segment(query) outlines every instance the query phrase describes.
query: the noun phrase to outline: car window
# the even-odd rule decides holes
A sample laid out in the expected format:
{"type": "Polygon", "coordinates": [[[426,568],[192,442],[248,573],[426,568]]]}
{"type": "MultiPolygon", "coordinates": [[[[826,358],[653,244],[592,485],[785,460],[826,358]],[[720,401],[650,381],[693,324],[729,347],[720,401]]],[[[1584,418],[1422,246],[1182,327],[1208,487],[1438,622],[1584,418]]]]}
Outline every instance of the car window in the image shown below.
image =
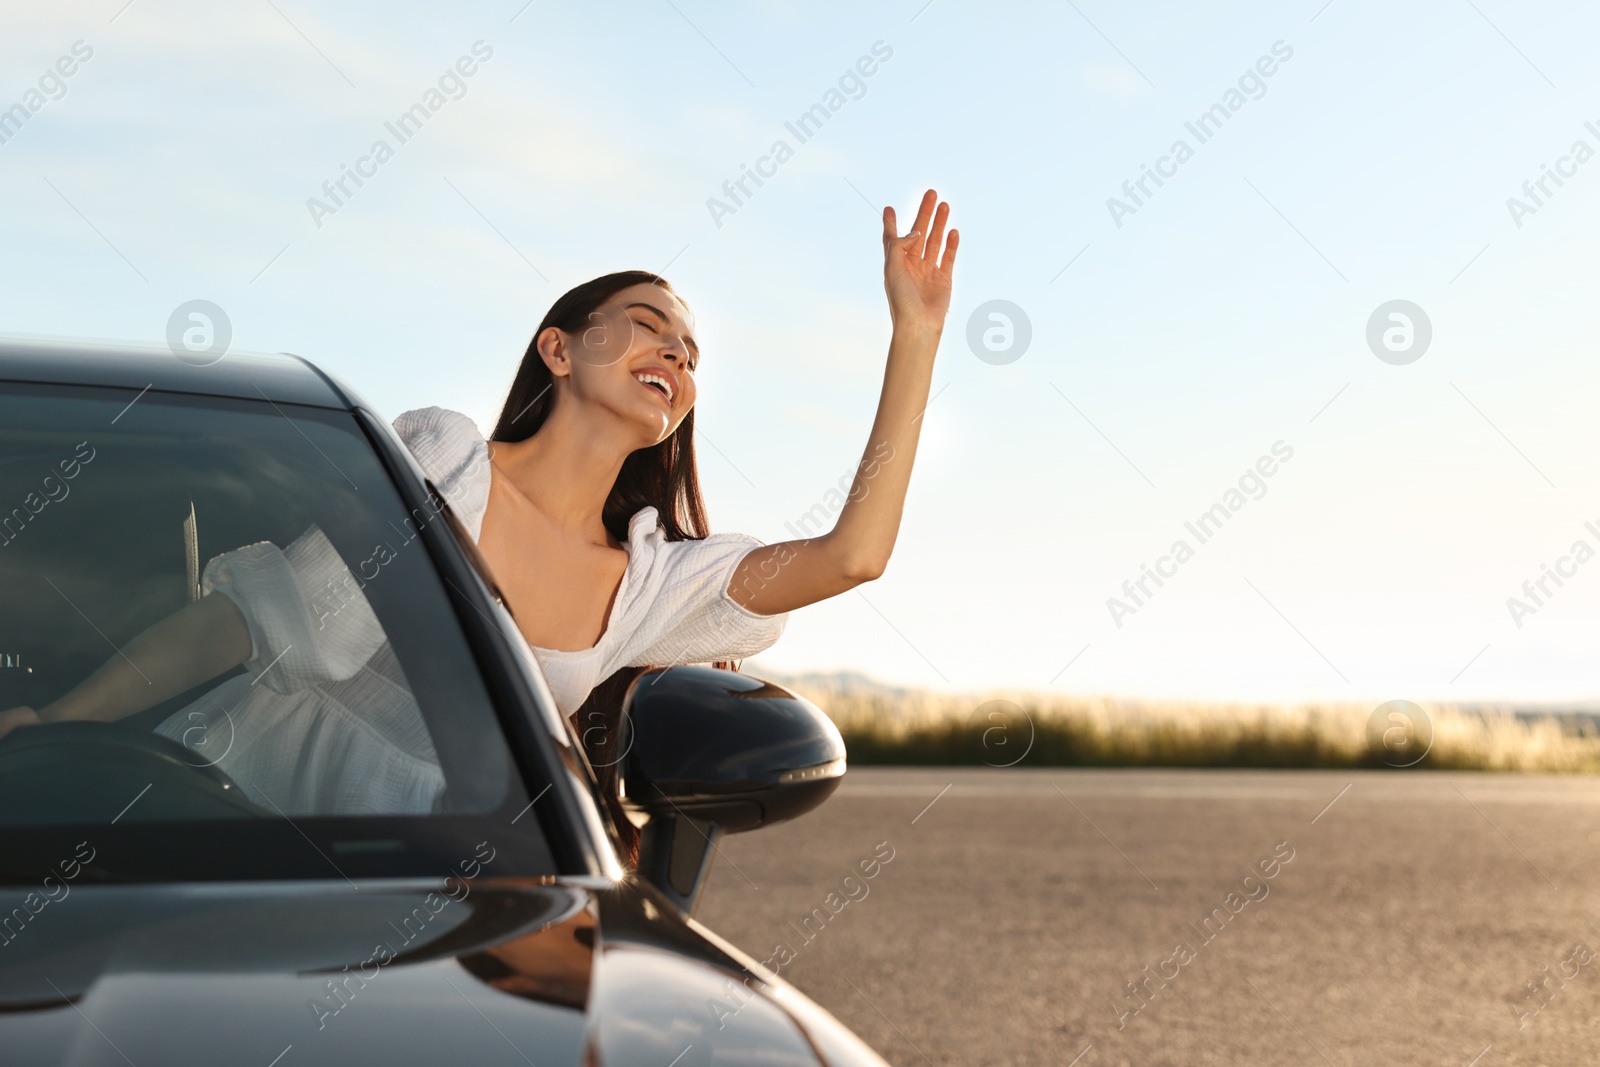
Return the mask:
{"type": "Polygon", "coordinates": [[[476,664],[420,532],[438,512],[408,512],[351,413],[292,405],[127,391],[10,385],[0,387],[0,708],[49,708],[109,664],[158,691],[173,665],[198,662],[210,636],[161,652],[137,651],[139,635],[204,601],[227,596],[248,634],[249,659],[140,710],[106,722],[27,725],[0,739],[0,829],[62,823],[128,826],[197,821],[444,820],[522,811],[531,795],[516,770],[476,664]],[[149,765],[147,790],[118,776],[149,765]]]}

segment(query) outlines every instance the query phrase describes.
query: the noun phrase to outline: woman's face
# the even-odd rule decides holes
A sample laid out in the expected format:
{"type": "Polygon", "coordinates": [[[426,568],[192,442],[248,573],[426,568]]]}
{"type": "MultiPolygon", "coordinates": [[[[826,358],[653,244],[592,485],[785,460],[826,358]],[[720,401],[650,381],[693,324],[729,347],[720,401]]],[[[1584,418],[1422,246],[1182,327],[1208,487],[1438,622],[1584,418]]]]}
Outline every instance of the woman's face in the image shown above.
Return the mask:
{"type": "MultiPolygon", "coordinates": [[[[567,391],[582,403],[595,405],[639,427],[644,447],[660,442],[676,430],[695,402],[697,391],[693,374],[700,358],[689,311],[678,299],[657,285],[643,283],[621,290],[590,315],[590,326],[573,335],[562,332],[568,377],[567,391]]],[[[560,377],[557,365],[551,368],[560,377]]]]}

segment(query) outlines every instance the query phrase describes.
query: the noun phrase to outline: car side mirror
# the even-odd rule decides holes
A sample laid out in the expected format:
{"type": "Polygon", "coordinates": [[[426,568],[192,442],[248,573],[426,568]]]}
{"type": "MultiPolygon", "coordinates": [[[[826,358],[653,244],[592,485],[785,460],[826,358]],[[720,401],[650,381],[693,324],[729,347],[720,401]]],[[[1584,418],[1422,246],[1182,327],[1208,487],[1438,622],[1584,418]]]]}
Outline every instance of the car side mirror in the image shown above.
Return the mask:
{"type": "Polygon", "coordinates": [[[688,913],[692,913],[720,834],[746,831],[791,819],[817,807],[835,791],[846,770],[846,749],[837,727],[817,706],[781,686],[736,672],[700,666],[676,666],[643,672],[633,683],[624,701],[625,745],[621,777],[624,807],[641,827],[639,872],[688,913]]]}

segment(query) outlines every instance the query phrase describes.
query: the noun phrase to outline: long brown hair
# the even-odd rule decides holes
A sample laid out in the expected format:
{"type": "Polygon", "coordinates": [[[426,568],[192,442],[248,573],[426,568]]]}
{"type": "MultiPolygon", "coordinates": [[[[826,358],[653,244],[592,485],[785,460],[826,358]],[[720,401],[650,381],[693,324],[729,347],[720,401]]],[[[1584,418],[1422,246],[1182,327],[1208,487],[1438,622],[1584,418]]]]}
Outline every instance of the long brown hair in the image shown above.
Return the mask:
{"type": "MultiPolygon", "coordinates": [[[[673,434],[654,446],[639,449],[627,456],[603,506],[602,520],[611,536],[627,545],[629,521],[642,507],[655,506],[668,541],[703,539],[711,531],[698,479],[693,440],[694,411],[691,407],[673,434]]],[[[574,287],[555,300],[535,332],[518,369],[490,441],[510,443],[525,440],[537,433],[554,408],[554,377],[538,351],[538,338],[553,326],[575,336],[589,327],[591,314],[619,291],[638,284],[654,284],[683,302],[667,280],[650,271],[630,270],[603,275],[574,287]]],[[[619,669],[596,686],[573,716],[579,737],[601,785],[606,802],[624,844],[627,866],[637,868],[638,832],[622,811],[619,786],[623,752],[622,704],[632,680],[649,666],[629,666],[619,669]]],[[[737,670],[737,662],[721,661],[713,666],[737,670]]]]}

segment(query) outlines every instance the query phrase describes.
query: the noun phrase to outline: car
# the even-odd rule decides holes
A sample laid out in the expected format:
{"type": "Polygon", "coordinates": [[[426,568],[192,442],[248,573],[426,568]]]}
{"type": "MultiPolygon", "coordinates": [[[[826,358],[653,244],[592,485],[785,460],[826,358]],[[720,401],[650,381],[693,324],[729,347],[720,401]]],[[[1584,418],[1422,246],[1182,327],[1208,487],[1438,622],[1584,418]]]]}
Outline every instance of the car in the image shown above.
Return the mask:
{"type": "Polygon", "coordinates": [[[0,342],[0,709],[46,706],[106,664],[145,677],[147,708],[111,721],[53,721],[16,727],[0,743],[0,1063],[16,1065],[540,1064],[676,1067],[704,1064],[883,1064],[868,1046],[772,970],[709,931],[692,916],[721,837],[796,817],[824,802],[847,765],[839,732],[813,703],[762,679],[698,664],[649,669],[632,682],[616,745],[622,811],[640,835],[637,867],[624,863],[623,836],[575,724],[558,712],[537,664],[467,534],[386,421],[348,388],[298,356],[233,353],[203,364],[165,350],[64,341],[0,342]],[[247,664],[170,695],[136,635],[202,599],[215,575],[203,564],[230,551],[267,563],[315,527],[345,564],[343,583],[303,592],[314,607],[303,654],[337,658],[328,621],[341,611],[371,611],[386,642],[312,697],[286,664],[247,664]],[[286,723],[312,724],[286,760],[253,759],[286,723]],[[410,770],[405,789],[368,758],[374,745],[410,770]],[[349,737],[327,727],[326,699],[355,717],[349,737]]]}

